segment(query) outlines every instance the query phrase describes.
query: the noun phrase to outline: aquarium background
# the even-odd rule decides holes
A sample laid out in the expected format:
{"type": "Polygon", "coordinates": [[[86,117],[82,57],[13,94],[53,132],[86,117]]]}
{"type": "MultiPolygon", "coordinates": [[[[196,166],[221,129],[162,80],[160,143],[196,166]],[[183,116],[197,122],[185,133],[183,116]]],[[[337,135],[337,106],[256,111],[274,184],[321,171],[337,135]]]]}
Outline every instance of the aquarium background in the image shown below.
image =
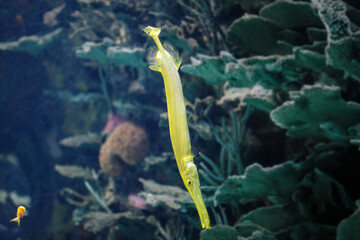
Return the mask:
{"type": "Polygon", "coordinates": [[[360,87],[360,2],[356,0],[316,0],[306,1],[276,0],[32,0],[1,0],[0,8],[0,239],[108,240],[119,239],[288,240],[360,240],[360,87]],[[179,70],[185,95],[194,161],[198,168],[202,192],[210,217],[211,229],[202,230],[196,209],[182,182],[173,154],[169,134],[163,81],[160,73],[151,71],[146,61],[147,52],[155,43],[142,31],[147,25],[161,28],[160,40],[175,46],[183,60],[179,70]],[[20,227],[9,220],[15,217],[19,205],[25,205],[28,214],[21,219],[20,227]]]}

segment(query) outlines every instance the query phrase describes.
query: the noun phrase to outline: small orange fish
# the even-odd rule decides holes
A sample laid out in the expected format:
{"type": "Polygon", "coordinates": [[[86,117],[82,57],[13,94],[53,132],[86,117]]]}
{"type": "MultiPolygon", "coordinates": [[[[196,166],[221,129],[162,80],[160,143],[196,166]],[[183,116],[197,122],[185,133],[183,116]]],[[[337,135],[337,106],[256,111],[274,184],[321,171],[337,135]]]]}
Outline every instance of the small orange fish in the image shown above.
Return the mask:
{"type": "Polygon", "coordinates": [[[20,217],[21,219],[24,215],[26,211],[26,208],[23,206],[19,206],[17,210],[17,217],[13,219],[10,220],[11,223],[13,221],[18,223],[18,226],[20,226],[20,217]]]}

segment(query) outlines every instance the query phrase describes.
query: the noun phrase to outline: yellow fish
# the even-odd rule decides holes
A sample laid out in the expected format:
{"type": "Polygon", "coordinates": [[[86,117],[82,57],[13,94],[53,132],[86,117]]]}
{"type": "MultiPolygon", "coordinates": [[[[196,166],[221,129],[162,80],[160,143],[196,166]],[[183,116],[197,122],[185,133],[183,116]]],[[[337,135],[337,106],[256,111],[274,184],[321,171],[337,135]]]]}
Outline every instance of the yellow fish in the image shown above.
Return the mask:
{"type": "Polygon", "coordinates": [[[188,124],[186,113],[186,106],[179,74],[178,69],[181,63],[181,59],[176,51],[171,48],[165,49],[162,45],[158,37],[161,31],[161,29],[148,26],[143,31],[152,37],[155,42],[158,49],[157,51],[150,51],[148,57],[149,67],[151,70],[160,72],[163,76],[165,88],[167,104],[169,126],[170,136],[174,153],[180,174],[184,183],[192,198],[198,211],[202,227],[207,229],[210,228],[210,221],[206,207],[201,194],[199,178],[197,168],[193,160],[193,156],[191,152],[191,148],[188,124]]]}
{"type": "Polygon", "coordinates": [[[24,215],[26,211],[26,208],[23,206],[19,206],[17,210],[17,217],[14,218],[9,221],[11,222],[13,221],[18,223],[18,226],[20,226],[20,217],[21,219],[24,215]]]}

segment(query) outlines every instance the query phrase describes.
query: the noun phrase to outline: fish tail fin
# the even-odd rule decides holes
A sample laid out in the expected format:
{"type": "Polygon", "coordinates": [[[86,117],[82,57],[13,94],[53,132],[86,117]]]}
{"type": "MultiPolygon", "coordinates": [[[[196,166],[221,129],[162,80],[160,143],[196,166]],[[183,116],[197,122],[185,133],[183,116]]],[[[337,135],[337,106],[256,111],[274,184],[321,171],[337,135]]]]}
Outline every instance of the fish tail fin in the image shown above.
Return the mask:
{"type": "Polygon", "coordinates": [[[20,218],[18,217],[16,217],[12,219],[11,218],[10,222],[17,222],[19,227],[20,225],[20,218]]]}

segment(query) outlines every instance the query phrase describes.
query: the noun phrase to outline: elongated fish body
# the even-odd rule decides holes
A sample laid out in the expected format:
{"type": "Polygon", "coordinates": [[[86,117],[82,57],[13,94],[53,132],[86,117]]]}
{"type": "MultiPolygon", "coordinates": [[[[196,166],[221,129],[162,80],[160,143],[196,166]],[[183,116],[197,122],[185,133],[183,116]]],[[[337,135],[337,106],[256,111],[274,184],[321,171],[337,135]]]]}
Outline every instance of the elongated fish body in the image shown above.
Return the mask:
{"type": "Polygon", "coordinates": [[[162,45],[158,37],[161,30],[149,26],[143,30],[154,39],[158,49],[153,59],[149,59],[150,69],[160,72],[163,76],[166,95],[169,126],[170,136],[175,157],[181,177],[195,204],[198,211],[201,223],[203,228],[210,228],[210,220],[201,193],[198,174],[196,166],[193,161],[193,157],[191,151],[190,139],[186,113],[186,106],[179,74],[178,69],[181,63],[181,59],[174,53],[171,55],[162,45]]]}

